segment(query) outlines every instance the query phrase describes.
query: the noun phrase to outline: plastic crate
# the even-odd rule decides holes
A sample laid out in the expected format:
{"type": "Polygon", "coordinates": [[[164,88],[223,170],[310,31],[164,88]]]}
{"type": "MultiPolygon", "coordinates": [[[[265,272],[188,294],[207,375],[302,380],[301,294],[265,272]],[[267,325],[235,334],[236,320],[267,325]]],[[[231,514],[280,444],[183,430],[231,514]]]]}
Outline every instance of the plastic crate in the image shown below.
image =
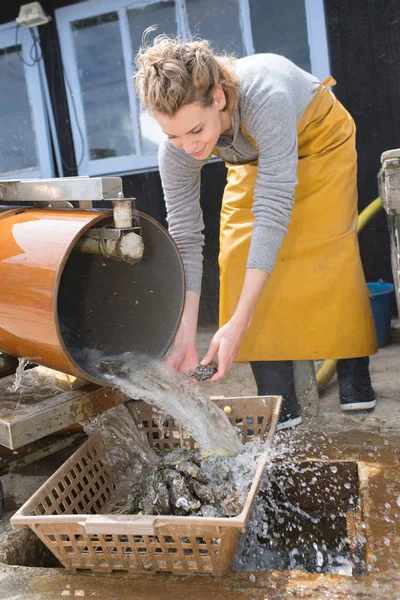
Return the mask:
{"type": "MultiPolygon", "coordinates": [[[[241,430],[244,443],[258,436],[265,441],[265,452],[260,456],[243,510],[237,517],[223,518],[172,516],[121,515],[109,513],[121,500],[120,485],[113,469],[108,466],[105,443],[99,433],[90,437],[14,515],[11,520],[13,527],[28,525],[67,569],[89,569],[93,571],[172,572],[177,574],[200,573],[222,574],[229,571],[234,557],[239,536],[245,530],[265,465],[270,459],[270,449],[280,412],[281,396],[264,397],[212,398],[221,408],[229,404],[232,410],[228,416],[232,424],[241,430]]],[[[138,401],[135,406],[146,429],[150,444],[162,450],[171,449],[182,443],[182,435],[171,419],[161,431],[156,425],[157,417],[151,406],[138,401]]],[[[183,442],[193,447],[193,439],[185,435],[183,442]]]]}

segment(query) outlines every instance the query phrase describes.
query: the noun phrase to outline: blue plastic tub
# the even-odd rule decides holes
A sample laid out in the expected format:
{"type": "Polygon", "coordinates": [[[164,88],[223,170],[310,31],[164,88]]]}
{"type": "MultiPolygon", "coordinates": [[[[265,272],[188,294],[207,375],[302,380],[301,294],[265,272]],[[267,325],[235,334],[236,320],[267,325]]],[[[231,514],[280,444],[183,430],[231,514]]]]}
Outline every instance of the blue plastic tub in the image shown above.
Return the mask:
{"type": "Polygon", "coordinates": [[[367,284],[371,294],[370,300],[376,328],[378,347],[381,348],[387,345],[390,341],[391,309],[391,294],[395,287],[391,284],[386,283],[381,279],[376,282],[370,283],[367,284]]]}

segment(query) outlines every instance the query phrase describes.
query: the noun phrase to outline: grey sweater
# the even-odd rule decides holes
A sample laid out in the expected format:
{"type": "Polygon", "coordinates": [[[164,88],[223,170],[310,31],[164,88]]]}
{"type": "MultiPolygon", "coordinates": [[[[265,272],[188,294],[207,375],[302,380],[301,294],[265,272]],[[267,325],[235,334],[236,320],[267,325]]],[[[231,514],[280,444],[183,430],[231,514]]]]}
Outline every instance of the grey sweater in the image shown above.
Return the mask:
{"type": "MultiPolygon", "coordinates": [[[[283,57],[272,54],[260,54],[239,59],[235,65],[240,81],[238,109],[232,117],[234,134],[233,139],[222,136],[218,139],[217,148],[222,159],[232,163],[244,164],[258,159],[258,169],[252,209],[255,218],[246,268],[256,268],[271,273],[284,237],[288,230],[297,178],[298,147],[297,142],[297,124],[320,84],[317,78],[305,72],[283,57]],[[258,147],[258,152],[240,129],[240,122],[258,147]]],[[[202,272],[203,220],[200,205],[200,181],[201,169],[209,160],[200,161],[165,140],[159,147],[159,166],[166,203],[169,230],[182,255],[186,277],[186,289],[200,293],[202,272]]]]}

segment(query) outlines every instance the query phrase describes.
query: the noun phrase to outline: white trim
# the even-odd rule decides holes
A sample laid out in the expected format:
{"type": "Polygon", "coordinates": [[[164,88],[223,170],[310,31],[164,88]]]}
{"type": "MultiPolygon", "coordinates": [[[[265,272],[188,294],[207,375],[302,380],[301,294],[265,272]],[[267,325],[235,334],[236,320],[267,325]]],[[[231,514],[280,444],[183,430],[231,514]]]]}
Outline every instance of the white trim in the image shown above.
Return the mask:
{"type": "Polygon", "coordinates": [[[139,119],[139,107],[135,91],[133,77],[133,51],[129,24],[128,9],[120,9],[118,12],[119,22],[121,37],[122,51],[124,62],[127,85],[128,98],[132,125],[132,132],[135,149],[137,154],[142,154],[139,119]]]}
{"type": "Polygon", "coordinates": [[[245,55],[253,55],[255,51],[252,32],[251,21],[251,16],[250,11],[249,0],[238,0],[239,6],[239,19],[240,27],[242,34],[243,44],[245,52],[245,55]]]}
{"type": "Polygon", "coordinates": [[[158,161],[157,160],[157,155],[141,156],[137,155],[114,157],[89,161],[89,168],[86,174],[89,176],[98,176],[111,173],[121,173],[129,171],[144,170],[150,168],[157,168],[158,161]]]}
{"type": "Polygon", "coordinates": [[[19,180],[26,179],[43,178],[41,170],[33,169],[31,170],[27,169],[25,170],[17,171],[11,171],[4,173],[0,173],[0,181],[5,180],[9,180],[14,179],[19,180]]]}
{"type": "MultiPolygon", "coordinates": [[[[31,66],[23,65],[28,99],[31,111],[32,126],[35,138],[35,143],[37,159],[39,164],[39,169],[35,168],[12,172],[8,174],[4,173],[1,174],[1,179],[5,179],[17,175],[20,179],[37,177],[44,178],[50,178],[54,176],[54,169],[50,137],[43,93],[40,75],[40,68],[38,63],[31,66]]],[[[32,37],[26,28],[20,27],[18,34],[18,43],[21,47],[21,55],[26,63],[33,63],[29,53],[33,43],[32,37]]],[[[0,27],[0,48],[5,48],[15,46],[16,34],[17,27],[8,23],[0,27]]],[[[39,53],[41,51],[39,42],[39,53]]]]}
{"type": "MultiPolygon", "coordinates": [[[[57,9],[55,13],[60,39],[61,51],[65,74],[72,88],[72,94],[67,84],[67,94],[75,152],[79,161],[81,146],[81,141],[77,122],[77,118],[84,138],[84,159],[78,170],[79,175],[96,175],[157,168],[157,155],[141,155],[139,109],[132,80],[132,49],[127,10],[169,0],[87,0],[87,1],[57,9]],[[116,157],[98,160],[89,160],[85,118],[75,53],[75,46],[71,29],[71,21],[98,16],[116,11],[118,16],[128,93],[128,97],[136,154],[128,157],[116,157]],[[76,114],[74,114],[74,101],[76,114]]],[[[322,82],[330,73],[328,47],[323,0],[304,0],[311,66],[311,70],[322,82]]],[[[239,21],[245,55],[250,55],[255,53],[252,31],[249,0],[237,0],[239,9],[239,21]]],[[[186,0],[175,0],[177,31],[185,40],[190,36],[186,6],[186,0]]]]}
{"type": "Polygon", "coordinates": [[[182,36],[183,41],[189,41],[191,38],[191,33],[189,23],[188,13],[186,7],[186,0],[175,0],[176,15],[177,29],[177,34],[182,36]]]}
{"type": "MultiPolygon", "coordinates": [[[[118,10],[129,3],[125,0],[88,0],[76,4],[72,4],[62,8],[60,8],[55,11],[55,15],[58,29],[63,22],[70,24],[72,21],[94,17],[113,12],[118,12],[118,10]]],[[[134,2],[130,2],[131,5],[135,4],[134,2]]]]}
{"type": "MultiPolygon", "coordinates": [[[[39,74],[42,93],[43,94],[47,117],[50,130],[52,143],[59,177],[63,177],[64,173],[57,130],[56,128],[53,109],[50,96],[47,78],[43,59],[39,61],[39,74]]],[[[38,35],[37,27],[34,32],[38,35]]],[[[54,171],[52,176],[54,178],[54,171]]]]}
{"type": "MultiPolygon", "coordinates": [[[[132,58],[133,52],[130,35],[128,16],[128,10],[142,7],[169,0],[86,0],[88,1],[67,6],[56,10],[55,15],[60,41],[62,59],[66,81],[67,97],[70,115],[75,152],[78,161],[81,154],[81,139],[79,132],[79,126],[85,140],[82,164],[78,168],[78,174],[90,176],[137,171],[158,168],[157,154],[143,156],[140,135],[139,108],[132,79],[132,58]],[[90,160],[83,102],[79,79],[75,45],[71,28],[71,23],[76,20],[99,16],[112,12],[116,12],[118,17],[128,94],[128,99],[136,154],[131,156],[115,157],[97,160],[90,160]]],[[[242,36],[244,50],[246,54],[254,54],[254,49],[251,30],[249,0],[237,0],[239,11],[239,23],[242,36]]],[[[175,10],[177,34],[188,40],[190,34],[186,6],[186,0],[175,0],[175,10]]]]}
{"type": "MultiPolygon", "coordinates": [[[[91,176],[112,173],[119,173],[133,170],[132,164],[138,169],[152,168],[157,167],[157,155],[141,155],[139,115],[137,102],[132,79],[132,51],[127,10],[142,7],[158,2],[169,1],[164,0],[89,0],[85,2],[57,9],[55,15],[60,41],[62,59],[64,67],[64,73],[70,84],[73,96],[66,81],[67,95],[75,152],[79,161],[81,145],[78,123],[84,138],[84,148],[82,164],[78,168],[78,174],[91,176]],[[117,12],[121,37],[122,55],[124,60],[128,97],[136,155],[95,160],[90,160],[84,110],[77,66],[76,53],[71,27],[72,21],[103,15],[112,12],[117,12]],[[75,102],[76,116],[74,112],[74,100],[75,102]]],[[[182,33],[181,29],[182,25],[179,21],[178,12],[176,12],[177,24],[177,33],[182,33]]]]}
{"type": "MultiPolygon", "coordinates": [[[[70,117],[70,122],[75,152],[75,157],[77,164],[78,175],[87,175],[89,168],[89,160],[87,148],[87,134],[84,113],[81,89],[78,74],[74,42],[72,32],[70,25],[72,20],[76,20],[82,18],[80,9],[77,14],[73,13],[71,20],[63,19],[59,19],[58,12],[66,9],[59,9],[55,13],[60,42],[61,54],[63,66],[65,86],[70,117]],[[80,128],[83,138],[83,147],[81,137],[79,133],[80,128]]],[[[65,8],[82,8],[81,4],[65,8]]]]}
{"type": "Polygon", "coordinates": [[[324,0],[305,0],[306,21],[310,54],[311,68],[312,73],[321,81],[330,75],[330,67],[329,54],[324,7],[324,0]]]}
{"type": "MultiPolygon", "coordinates": [[[[0,34],[3,32],[7,31],[12,29],[14,32],[14,37],[16,28],[15,21],[11,21],[13,22],[3,23],[5,24],[0,24],[0,34]]],[[[1,44],[0,45],[0,47],[3,47],[1,44]]],[[[15,37],[14,38],[15,40],[15,37]]]]}

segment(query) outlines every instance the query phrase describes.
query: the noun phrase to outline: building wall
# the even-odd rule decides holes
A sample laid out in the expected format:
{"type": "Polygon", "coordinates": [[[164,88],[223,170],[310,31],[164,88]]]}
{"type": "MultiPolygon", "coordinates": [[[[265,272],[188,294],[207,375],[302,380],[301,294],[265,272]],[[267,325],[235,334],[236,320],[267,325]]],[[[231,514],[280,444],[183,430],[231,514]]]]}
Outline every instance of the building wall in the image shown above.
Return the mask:
{"type": "MultiPolygon", "coordinates": [[[[377,184],[377,173],[380,167],[380,157],[382,152],[388,149],[400,147],[400,111],[399,107],[400,89],[400,2],[396,0],[354,0],[325,0],[325,6],[332,73],[337,81],[335,92],[354,117],[357,127],[357,145],[359,160],[358,181],[360,210],[364,208],[378,195],[377,184]]],[[[381,277],[391,282],[390,257],[390,245],[385,215],[382,211],[365,229],[360,236],[360,248],[367,279],[373,281],[381,277]]]]}

